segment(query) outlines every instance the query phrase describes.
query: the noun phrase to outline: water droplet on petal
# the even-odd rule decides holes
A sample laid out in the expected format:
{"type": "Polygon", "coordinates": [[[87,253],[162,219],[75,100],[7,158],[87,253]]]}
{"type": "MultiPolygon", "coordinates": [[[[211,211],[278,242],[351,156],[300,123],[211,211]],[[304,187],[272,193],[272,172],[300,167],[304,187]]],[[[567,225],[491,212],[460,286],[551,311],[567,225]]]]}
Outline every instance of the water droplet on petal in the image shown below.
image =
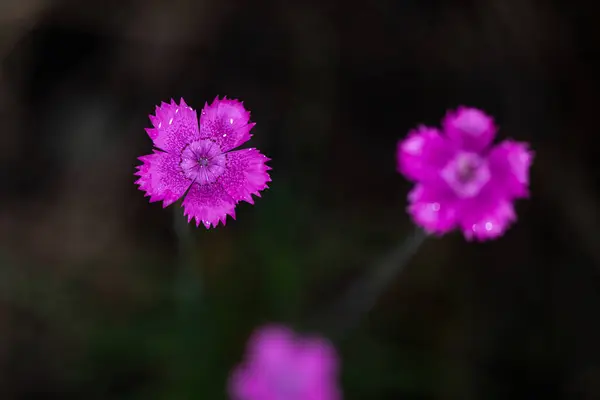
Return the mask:
{"type": "Polygon", "coordinates": [[[173,119],[172,117],[169,121],[169,125],[172,124],[173,120],[173,119]]]}
{"type": "Polygon", "coordinates": [[[161,128],[162,124],[162,122],[160,122],[158,128],[161,128]]]}
{"type": "Polygon", "coordinates": [[[225,137],[228,135],[226,134],[221,135],[224,137],[225,137]]]}
{"type": "Polygon", "coordinates": [[[231,117],[229,121],[231,125],[232,123],[233,125],[233,120],[231,117]]]}
{"type": "Polygon", "coordinates": [[[432,203],[431,206],[432,210],[437,212],[438,211],[440,210],[440,204],[436,202],[437,203],[432,203]]]}
{"type": "Polygon", "coordinates": [[[471,230],[472,228],[472,231],[476,232],[477,230],[477,224],[473,224],[471,230]]]}
{"type": "Polygon", "coordinates": [[[485,224],[485,228],[487,231],[491,231],[493,229],[493,225],[492,222],[486,222],[485,224]]]}
{"type": "Polygon", "coordinates": [[[175,113],[178,113],[179,112],[179,108],[178,107],[175,111],[175,113]]]}

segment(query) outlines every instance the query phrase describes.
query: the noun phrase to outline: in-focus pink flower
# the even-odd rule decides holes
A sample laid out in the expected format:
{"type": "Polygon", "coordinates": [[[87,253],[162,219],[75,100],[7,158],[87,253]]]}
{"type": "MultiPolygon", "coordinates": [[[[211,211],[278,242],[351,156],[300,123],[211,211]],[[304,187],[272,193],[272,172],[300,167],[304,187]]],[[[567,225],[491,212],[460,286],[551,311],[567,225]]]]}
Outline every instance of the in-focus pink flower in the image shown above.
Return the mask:
{"type": "Polygon", "coordinates": [[[153,153],[139,158],[143,163],[135,174],[140,177],[136,182],[140,190],[145,191],[151,202],[162,201],[165,208],[184,196],[182,206],[189,223],[193,217],[198,227],[201,221],[206,228],[216,227],[220,221],[225,225],[228,214],[235,219],[235,208],[238,202],[243,201],[254,204],[252,195],[260,196],[259,192],[265,189],[271,180],[267,171],[272,169],[265,164],[270,160],[254,148],[231,151],[251,138],[250,130],[256,123],[249,123],[250,114],[240,101],[217,97],[211,105],[205,104],[198,123],[197,113],[181,99],[179,106],[173,99],[170,104],[162,102],[156,109],[155,115],[149,115],[154,128],[145,129],[156,147],[153,153]]]}
{"type": "Polygon", "coordinates": [[[279,326],[267,326],[257,330],[249,341],[246,357],[242,364],[233,371],[229,384],[229,392],[232,400],[341,400],[341,392],[337,384],[338,374],[338,361],[336,353],[332,345],[324,339],[300,337],[287,328],[279,326]]]}
{"type": "Polygon", "coordinates": [[[408,196],[409,202],[408,211],[415,222],[429,233],[442,234],[456,228],[461,229],[467,239],[485,240],[500,237],[517,217],[512,203],[517,199],[529,197],[529,171],[534,156],[527,143],[506,140],[495,146],[492,145],[497,129],[492,118],[479,109],[461,107],[457,110],[448,112],[444,119],[442,132],[435,128],[420,126],[409,133],[408,137],[398,143],[397,153],[398,171],[417,184],[408,196]]]}

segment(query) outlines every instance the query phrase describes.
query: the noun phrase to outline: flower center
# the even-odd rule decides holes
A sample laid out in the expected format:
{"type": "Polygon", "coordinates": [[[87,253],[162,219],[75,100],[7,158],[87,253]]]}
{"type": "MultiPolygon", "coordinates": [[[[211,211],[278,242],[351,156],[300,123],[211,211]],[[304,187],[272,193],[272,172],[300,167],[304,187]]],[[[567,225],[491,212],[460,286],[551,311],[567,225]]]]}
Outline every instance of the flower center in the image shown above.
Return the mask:
{"type": "Polygon", "coordinates": [[[490,171],[486,159],[475,153],[461,152],[455,158],[451,160],[441,172],[441,176],[456,194],[459,198],[468,198],[476,196],[490,179],[490,171]]]}
{"type": "Polygon", "coordinates": [[[191,143],[182,151],[180,165],[185,176],[189,179],[201,185],[214,182],[224,172],[226,163],[226,155],[222,153],[220,147],[214,141],[203,139],[191,143]]]}
{"type": "Polygon", "coordinates": [[[456,171],[456,178],[460,183],[465,184],[473,180],[476,176],[479,167],[478,163],[474,162],[474,161],[464,157],[457,160],[456,171]]]}

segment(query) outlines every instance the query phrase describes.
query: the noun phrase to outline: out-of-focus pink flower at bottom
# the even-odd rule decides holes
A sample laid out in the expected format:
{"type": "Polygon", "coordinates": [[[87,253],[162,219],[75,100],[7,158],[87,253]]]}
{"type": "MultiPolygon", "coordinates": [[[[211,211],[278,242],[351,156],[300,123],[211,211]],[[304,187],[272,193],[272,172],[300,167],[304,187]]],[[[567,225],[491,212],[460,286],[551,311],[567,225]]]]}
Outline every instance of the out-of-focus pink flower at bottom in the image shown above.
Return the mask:
{"type": "Polygon", "coordinates": [[[249,341],[245,360],[232,372],[229,384],[229,392],[232,400],[338,400],[342,399],[341,392],[338,386],[338,358],[334,348],[328,341],[322,338],[301,337],[286,327],[274,325],[258,328],[249,341]]]}

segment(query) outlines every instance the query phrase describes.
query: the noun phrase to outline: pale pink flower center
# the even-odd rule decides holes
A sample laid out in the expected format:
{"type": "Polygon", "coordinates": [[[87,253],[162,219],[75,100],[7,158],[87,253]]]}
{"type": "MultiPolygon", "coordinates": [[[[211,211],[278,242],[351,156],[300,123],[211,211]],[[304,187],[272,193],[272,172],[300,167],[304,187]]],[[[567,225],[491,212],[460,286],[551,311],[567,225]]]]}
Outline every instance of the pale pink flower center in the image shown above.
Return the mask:
{"type": "Polygon", "coordinates": [[[214,182],[225,171],[226,161],[226,155],[222,153],[220,147],[211,140],[205,139],[192,142],[182,150],[180,165],[185,176],[189,179],[201,185],[214,182]]]}
{"type": "Polygon", "coordinates": [[[486,159],[475,153],[463,152],[459,152],[446,166],[441,172],[441,176],[456,194],[459,198],[468,198],[476,196],[490,179],[490,170],[486,159]]]}

